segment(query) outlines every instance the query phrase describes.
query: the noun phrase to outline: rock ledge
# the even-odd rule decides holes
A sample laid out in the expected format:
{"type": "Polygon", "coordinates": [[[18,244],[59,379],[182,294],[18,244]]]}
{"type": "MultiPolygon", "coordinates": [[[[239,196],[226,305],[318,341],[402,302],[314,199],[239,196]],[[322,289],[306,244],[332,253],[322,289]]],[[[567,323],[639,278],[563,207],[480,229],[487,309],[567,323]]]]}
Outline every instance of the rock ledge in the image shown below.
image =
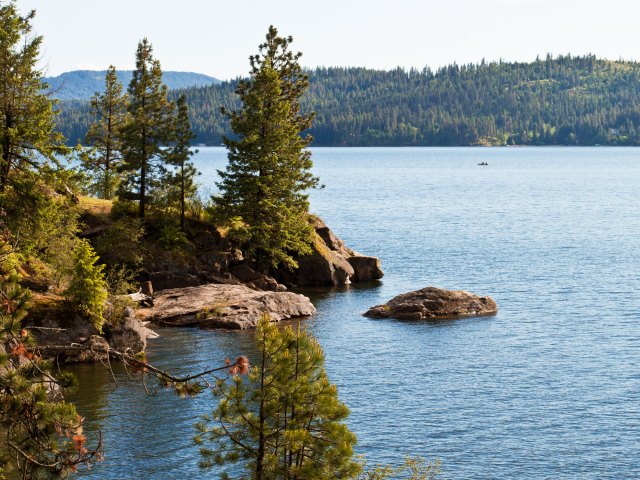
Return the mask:
{"type": "Polygon", "coordinates": [[[254,290],[243,285],[209,284],[200,286],[161,291],[155,295],[153,307],[139,310],[145,318],[161,325],[176,326],[199,326],[205,328],[245,329],[255,327],[262,314],[268,313],[273,320],[278,321],[290,318],[313,315],[316,309],[306,296],[289,292],[278,292],[254,290]]]}
{"type": "Polygon", "coordinates": [[[446,290],[434,287],[427,287],[422,289],[398,295],[385,304],[372,307],[363,315],[374,318],[391,318],[411,320],[417,320],[433,318],[449,318],[494,315],[498,309],[496,302],[489,296],[482,297],[463,290],[446,290]]]}

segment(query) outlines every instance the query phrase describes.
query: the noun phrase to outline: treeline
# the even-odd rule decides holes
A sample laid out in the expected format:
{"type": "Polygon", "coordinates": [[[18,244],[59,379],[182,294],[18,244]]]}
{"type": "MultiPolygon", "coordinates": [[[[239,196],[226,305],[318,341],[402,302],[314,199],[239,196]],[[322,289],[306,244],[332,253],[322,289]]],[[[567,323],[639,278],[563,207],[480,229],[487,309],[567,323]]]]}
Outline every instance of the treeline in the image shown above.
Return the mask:
{"type": "MultiPolygon", "coordinates": [[[[421,145],[427,146],[480,145],[640,145],[640,63],[602,60],[589,55],[581,57],[564,56],[539,59],[530,63],[495,62],[465,65],[451,65],[435,71],[424,69],[382,71],[363,68],[318,68],[310,72],[310,86],[302,101],[302,111],[316,113],[311,131],[316,146],[398,146],[421,145]]],[[[183,93],[187,97],[196,144],[219,145],[223,135],[231,135],[228,121],[220,114],[220,108],[237,109],[239,104],[235,90],[236,80],[207,87],[196,87],[172,92],[173,97],[183,93]]],[[[88,103],[74,101],[62,103],[57,126],[72,144],[83,138],[90,121],[88,103]]]]}

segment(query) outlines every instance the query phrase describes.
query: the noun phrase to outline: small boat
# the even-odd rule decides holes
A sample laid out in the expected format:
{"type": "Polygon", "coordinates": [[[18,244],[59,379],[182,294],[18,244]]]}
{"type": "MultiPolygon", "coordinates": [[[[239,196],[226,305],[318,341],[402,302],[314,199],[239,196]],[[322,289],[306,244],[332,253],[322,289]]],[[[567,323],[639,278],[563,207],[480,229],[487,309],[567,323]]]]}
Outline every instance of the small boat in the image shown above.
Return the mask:
{"type": "Polygon", "coordinates": [[[488,166],[488,163],[486,162],[482,162],[477,164],[480,166],[488,166]]]}

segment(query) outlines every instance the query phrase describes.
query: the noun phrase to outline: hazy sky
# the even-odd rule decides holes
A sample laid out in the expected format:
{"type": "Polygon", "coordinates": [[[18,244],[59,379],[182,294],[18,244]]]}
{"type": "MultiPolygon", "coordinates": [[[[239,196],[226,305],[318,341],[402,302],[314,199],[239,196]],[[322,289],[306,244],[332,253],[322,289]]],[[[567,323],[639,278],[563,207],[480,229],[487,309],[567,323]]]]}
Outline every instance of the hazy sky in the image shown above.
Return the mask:
{"type": "Polygon", "coordinates": [[[537,54],[590,53],[612,59],[640,59],[640,2],[633,0],[327,0],[320,1],[258,0],[18,0],[17,5],[23,11],[36,9],[35,31],[44,36],[42,65],[50,76],[74,69],[104,69],[112,64],[121,69],[132,69],[138,40],[145,36],[149,38],[164,69],[205,73],[221,79],[227,79],[248,73],[248,56],[255,53],[270,24],[276,25],[281,34],[294,36],[294,48],[303,52],[302,63],[306,66],[363,66],[377,68],[440,66],[451,63],[478,62],[482,59],[533,60],[537,54]]]}

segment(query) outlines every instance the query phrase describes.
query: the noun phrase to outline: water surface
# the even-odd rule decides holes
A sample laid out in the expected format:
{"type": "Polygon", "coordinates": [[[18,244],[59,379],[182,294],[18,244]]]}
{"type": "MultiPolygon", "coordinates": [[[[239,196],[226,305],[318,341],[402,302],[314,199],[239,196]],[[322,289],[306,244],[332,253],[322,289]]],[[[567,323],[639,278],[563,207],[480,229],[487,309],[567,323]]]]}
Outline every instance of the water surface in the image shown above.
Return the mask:
{"type": "MultiPolygon", "coordinates": [[[[319,313],[308,322],[325,350],[328,375],[338,386],[341,399],[350,407],[349,427],[358,435],[358,451],[374,462],[399,462],[406,453],[440,458],[445,479],[501,478],[640,478],[640,278],[638,192],[640,181],[640,148],[539,148],[314,148],[315,172],[327,187],[311,193],[311,206],[349,246],[362,253],[380,257],[386,274],[380,283],[341,289],[304,291],[313,298],[319,313]],[[501,307],[497,316],[444,322],[410,322],[366,319],[360,313],[396,294],[429,285],[462,289],[493,296],[501,307]]],[[[165,391],[149,399],[140,386],[126,381],[126,373],[116,371],[117,390],[106,369],[99,366],[76,367],[84,390],[73,397],[90,426],[103,429],[107,458],[87,478],[198,478],[198,451],[192,445],[193,423],[215,404],[207,394],[187,401],[165,391]]],[[[149,343],[149,360],[190,372],[240,353],[252,353],[251,333],[237,332],[159,329],[162,337],[149,343]]],[[[202,148],[196,158],[206,184],[226,162],[224,148],[202,148]]]]}

